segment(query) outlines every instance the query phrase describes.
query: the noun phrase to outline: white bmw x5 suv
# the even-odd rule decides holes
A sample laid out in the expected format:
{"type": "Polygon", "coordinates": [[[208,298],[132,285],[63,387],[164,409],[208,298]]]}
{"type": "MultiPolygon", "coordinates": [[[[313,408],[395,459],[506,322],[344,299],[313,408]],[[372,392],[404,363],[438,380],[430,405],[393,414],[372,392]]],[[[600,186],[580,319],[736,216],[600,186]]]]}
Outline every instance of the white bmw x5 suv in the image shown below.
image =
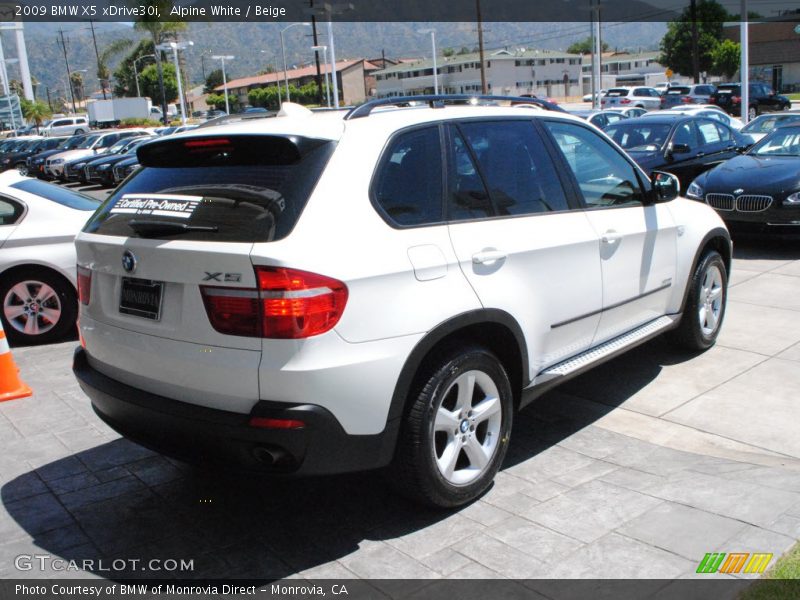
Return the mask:
{"type": "Polygon", "coordinates": [[[348,112],[312,113],[288,103],[280,116],[200,129],[143,145],[137,152],[142,166],[101,206],[77,238],[81,347],[77,349],[73,370],[100,417],[126,437],[164,453],[196,462],[229,464],[279,474],[324,474],[389,467],[403,492],[436,506],[458,506],[485,492],[504,459],[516,411],[552,386],[668,330],[681,345],[700,351],[714,344],[724,315],[731,246],[727,228],[711,208],[679,197],[675,176],[656,172],[650,177],[598,129],[565,114],[503,104],[493,99],[433,98],[376,100],[348,112]]]}

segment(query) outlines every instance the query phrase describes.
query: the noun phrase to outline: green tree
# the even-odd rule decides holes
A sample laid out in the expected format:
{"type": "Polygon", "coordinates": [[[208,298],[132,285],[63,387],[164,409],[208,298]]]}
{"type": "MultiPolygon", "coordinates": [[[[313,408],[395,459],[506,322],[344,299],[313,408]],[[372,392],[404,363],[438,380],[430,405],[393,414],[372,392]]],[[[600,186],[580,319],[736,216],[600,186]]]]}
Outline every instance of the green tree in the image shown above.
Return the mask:
{"type": "Polygon", "coordinates": [[[114,41],[103,49],[99,54],[97,69],[97,76],[100,82],[102,91],[109,87],[109,80],[111,76],[111,72],[108,65],[114,56],[123,52],[133,44],[133,40],[125,38],[121,38],[114,41]]]}
{"type": "MultiPolygon", "coordinates": [[[[223,94],[212,93],[206,96],[206,103],[211,106],[219,110],[225,110],[225,95],[223,94]]],[[[228,94],[228,102],[231,113],[237,112],[241,106],[238,95],[232,94],[228,94]]]]}
{"type": "MultiPolygon", "coordinates": [[[[675,72],[685,75],[691,75],[693,71],[692,50],[692,25],[690,8],[688,6],[678,19],[669,23],[667,31],[660,44],[661,55],[658,60],[661,64],[675,72]]],[[[712,53],[723,36],[723,23],[730,18],[727,12],[716,0],[698,0],[696,6],[696,15],[698,35],[698,59],[699,71],[713,72],[713,62],[712,53]]]]}
{"type": "Polygon", "coordinates": [[[139,60],[136,65],[140,71],[147,66],[148,60],[152,65],[155,61],[154,52],[154,47],[152,39],[143,39],[137,45],[120,63],[114,72],[115,86],[113,91],[116,96],[125,97],[131,97],[136,96],[136,88],[134,70],[134,60],[150,55],[154,57],[147,59],[139,60]]]}
{"type": "MultiPolygon", "coordinates": [[[[572,44],[567,49],[567,53],[576,54],[590,54],[592,51],[592,42],[591,37],[588,37],[572,44]]],[[[601,51],[604,52],[608,51],[610,47],[606,42],[602,42],[601,47],[601,51]]]]}
{"type": "Polygon", "coordinates": [[[450,57],[454,55],[455,55],[455,50],[452,48],[448,47],[443,49],[442,54],[445,57],[450,57]]]}
{"type": "Polygon", "coordinates": [[[740,44],[728,39],[719,42],[712,52],[712,73],[721,75],[730,80],[740,68],[740,53],[741,51],[740,44]]]}
{"type": "Polygon", "coordinates": [[[211,72],[206,79],[204,89],[204,93],[214,93],[215,88],[223,85],[223,74],[221,69],[216,69],[211,72]]]}
{"type": "Polygon", "coordinates": [[[83,76],[81,72],[74,71],[70,75],[70,81],[72,88],[73,93],[76,101],[81,102],[84,98],[84,85],[83,76]]]}
{"type": "Polygon", "coordinates": [[[39,101],[35,101],[21,100],[21,107],[24,118],[29,122],[33,123],[37,128],[41,126],[44,121],[52,115],[50,108],[46,103],[39,101]]]}
{"type": "Polygon", "coordinates": [[[459,55],[463,55],[468,54],[472,52],[468,47],[464,46],[462,46],[462,47],[458,52],[457,54],[459,55]]]}
{"type": "Polygon", "coordinates": [[[265,108],[269,110],[277,110],[279,105],[279,91],[277,86],[270,86],[268,87],[256,88],[248,92],[248,101],[251,106],[265,108]]]}
{"type": "Polygon", "coordinates": [[[162,98],[160,87],[159,76],[157,66],[153,64],[147,66],[139,72],[139,77],[140,87],[143,96],[150,97],[155,105],[161,105],[166,102],[171,102],[175,100],[178,94],[177,81],[174,65],[167,63],[163,63],[163,77],[165,93],[166,98],[162,98]]]}

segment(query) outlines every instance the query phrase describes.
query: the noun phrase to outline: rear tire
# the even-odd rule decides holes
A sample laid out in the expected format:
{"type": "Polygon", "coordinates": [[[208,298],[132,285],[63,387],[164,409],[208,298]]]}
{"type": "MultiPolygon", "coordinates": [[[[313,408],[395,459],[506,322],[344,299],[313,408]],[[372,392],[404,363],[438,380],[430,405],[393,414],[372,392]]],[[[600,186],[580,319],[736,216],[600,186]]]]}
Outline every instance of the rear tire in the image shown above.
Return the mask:
{"type": "Polygon", "coordinates": [[[692,277],[687,300],[679,326],[670,333],[670,339],[677,346],[692,351],[704,351],[715,344],[724,318],[727,296],[728,277],[724,261],[717,251],[708,251],[700,260],[692,277]]]}
{"type": "Polygon", "coordinates": [[[759,114],[758,107],[756,106],[751,106],[748,110],[748,121],[755,119],[758,115],[759,114]]]}
{"type": "Polygon", "coordinates": [[[83,129],[78,129],[74,131],[73,135],[80,135],[84,133],[85,133],[83,129]]]}
{"type": "Polygon", "coordinates": [[[420,503],[441,508],[457,507],[473,501],[489,488],[505,456],[511,430],[514,406],[511,385],[504,367],[492,353],[480,346],[467,346],[442,352],[431,361],[432,370],[422,374],[409,400],[410,405],[402,423],[395,457],[391,470],[393,483],[401,493],[420,503]]]}
{"type": "Polygon", "coordinates": [[[76,291],[68,281],[58,273],[42,267],[24,267],[16,269],[0,278],[0,315],[5,333],[10,340],[20,343],[29,344],[49,343],[61,339],[75,327],[78,308],[76,291]]]}

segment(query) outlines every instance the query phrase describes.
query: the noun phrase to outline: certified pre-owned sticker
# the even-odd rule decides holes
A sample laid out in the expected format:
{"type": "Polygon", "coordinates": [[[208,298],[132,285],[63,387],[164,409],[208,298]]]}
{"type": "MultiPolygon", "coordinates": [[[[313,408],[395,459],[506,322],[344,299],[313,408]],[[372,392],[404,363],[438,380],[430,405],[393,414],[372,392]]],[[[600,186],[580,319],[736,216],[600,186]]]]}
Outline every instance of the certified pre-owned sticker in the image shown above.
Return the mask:
{"type": "Polygon", "coordinates": [[[110,214],[124,214],[166,216],[187,219],[191,216],[202,200],[202,196],[154,194],[124,194],[110,210],[110,214]]]}

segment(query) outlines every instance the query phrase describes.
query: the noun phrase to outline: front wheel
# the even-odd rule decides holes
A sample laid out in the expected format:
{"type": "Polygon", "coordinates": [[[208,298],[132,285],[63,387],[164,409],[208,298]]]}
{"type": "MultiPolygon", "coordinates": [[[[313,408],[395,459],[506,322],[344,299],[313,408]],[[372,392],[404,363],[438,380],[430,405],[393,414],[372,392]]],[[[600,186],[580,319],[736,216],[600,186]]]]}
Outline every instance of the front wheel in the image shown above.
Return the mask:
{"type": "Polygon", "coordinates": [[[694,272],[690,285],[689,294],[679,326],[671,333],[672,341],[683,348],[693,351],[702,351],[714,346],[722,324],[726,307],[728,278],[725,263],[718,252],[710,251],[703,256],[694,272]]]}
{"type": "Polygon", "coordinates": [[[467,347],[440,354],[433,362],[433,370],[422,377],[403,423],[393,466],[393,481],[403,493],[415,500],[431,506],[447,508],[463,505],[475,499],[488,489],[501,465],[507,449],[513,419],[513,397],[509,379],[501,362],[489,351],[480,347],[467,347]]]}
{"type": "Polygon", "coordinates": [[[74,135],[81,135],[85,133],[83,129],[76,129],[73,134],[74,135]]]}

